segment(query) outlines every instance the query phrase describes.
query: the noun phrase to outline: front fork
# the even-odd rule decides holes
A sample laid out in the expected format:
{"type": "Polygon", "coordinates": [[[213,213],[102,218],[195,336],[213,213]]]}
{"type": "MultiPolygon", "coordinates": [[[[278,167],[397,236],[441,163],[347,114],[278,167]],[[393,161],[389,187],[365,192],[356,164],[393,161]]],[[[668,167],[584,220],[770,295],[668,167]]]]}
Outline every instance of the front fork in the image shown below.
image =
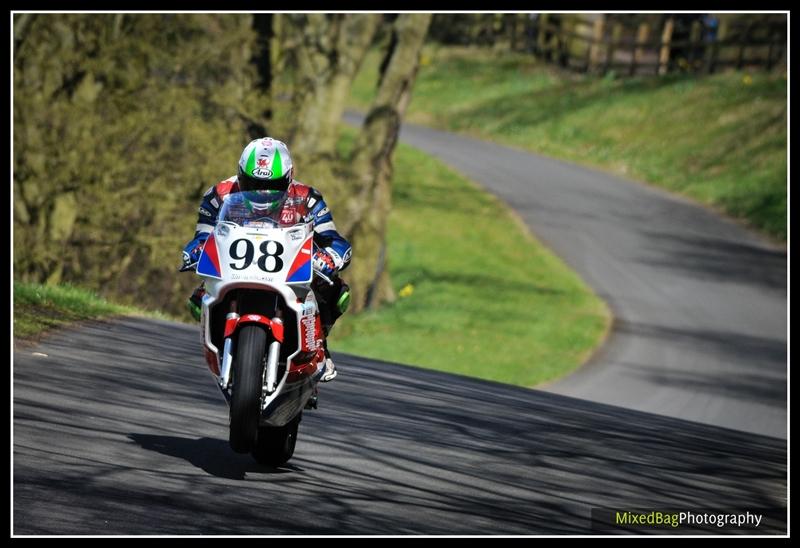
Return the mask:
{"type": "Polygon", "coordinates": [[[230,310],[226,316],[223,348],[220,371],[220,376],[218,383],[220,388],[227,397],[230,380],[232,365],[232,350],[233,342],[232,338],[234,334],[236,326],[240,317],[237,311],[237,303],[234,299],[230,304],[230,310]]]}
{"type": "Polygon", "coordinates": [[[280,353],[281,343],[276,340],[275,339],[269,346],[267,357],[266,370],[266,380],[265,385],[266,393],[270,394],[275,391],[276,387],[278,366],[278,361],[280,353]]]}
{"type": "MultiPolygon", "coordinates": [[[[235,300],[231,305],[232,311],[226,315],[225,334],[222,356],[222,361],[218,383],[224,394],[228,394],[231,382],[233,337],[241,315],[235,312],[236,306],[235,300]]],[[[277,387],[277,377],[281,343],[273,337],[267,351],[265,372],[262,390],[262,396],[267,396],[273,393],[277,387]]],[[[281,324],[280,310],[277,310],[272,322],[281,324]]]]}

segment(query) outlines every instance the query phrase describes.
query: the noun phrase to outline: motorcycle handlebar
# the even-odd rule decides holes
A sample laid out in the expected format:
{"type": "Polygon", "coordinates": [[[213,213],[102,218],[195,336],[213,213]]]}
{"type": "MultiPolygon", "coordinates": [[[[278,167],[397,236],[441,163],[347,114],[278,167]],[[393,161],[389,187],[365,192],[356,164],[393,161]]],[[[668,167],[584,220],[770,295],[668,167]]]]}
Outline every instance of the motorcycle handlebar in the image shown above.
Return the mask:
{"type": "Polygon", "coordinates": [[[331,286],[335,285],[333,281],[326,275],[316,269],[314,269],[314,273],[323,280],[329,285],[331,286]]]}

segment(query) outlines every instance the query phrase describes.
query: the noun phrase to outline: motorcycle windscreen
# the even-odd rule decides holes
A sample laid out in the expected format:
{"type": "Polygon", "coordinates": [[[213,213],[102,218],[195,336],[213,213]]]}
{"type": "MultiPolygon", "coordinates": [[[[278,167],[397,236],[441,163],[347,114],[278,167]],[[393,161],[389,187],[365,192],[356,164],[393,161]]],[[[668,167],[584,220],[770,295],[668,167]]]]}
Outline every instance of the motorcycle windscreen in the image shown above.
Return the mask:
{"type": "Polygon", "coordinates": [[[313,223],[304,216],[296,214],[296,206],[285,199],[272,201],[272,194],[255,192],[239,192],[229,196],[221,209],[214,232],[214,240],[206,245],[198,265],[198,274],[229,280],[294,284],[309,283],[312,278],[313,223]]]}

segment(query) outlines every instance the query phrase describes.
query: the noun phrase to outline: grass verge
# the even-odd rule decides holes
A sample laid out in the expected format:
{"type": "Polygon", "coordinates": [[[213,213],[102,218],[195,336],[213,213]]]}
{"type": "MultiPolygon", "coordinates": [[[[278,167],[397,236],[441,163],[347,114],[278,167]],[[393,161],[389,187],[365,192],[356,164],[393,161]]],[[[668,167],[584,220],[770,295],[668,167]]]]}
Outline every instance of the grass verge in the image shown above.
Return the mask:
{"type": "MultiPolygon", "coordinates": [[[[604,337],[611,319],[606,305],[563,263],[539,243],[500,201],[430,156],[402,144],[396,151],[393,190],[394,207],[389,219],[388,242],[391,274],[398,301],[377,311],[353,317],[346,315],[338,322],[329,342],[333,350],[525,386],[557,378],[582,364],[604,337]]],[[[175,320],[162,314],[110,303],[87,290],[68,286],[44,286],[14,282],[14,336],[19,339],[35,339],[44,332],[73,322],[119,315],[143,315],[175,320]]],[[[345,131],[344,146],[352,146],[354,130],[345,131]]]]}
{"type": "MultiPolygon", "coordinates": [[[[647,182],[687,196],[742,220],[777,240],[785,243],[787,222],[787,84],[786,73],[729,72],[707,76],[671,75],[666,77],[602,78],[560,72],[537,62],[532,56],[485,49],[429,46],[425,48],[407,117],[409,121],[468,134],[581,164],[598,167],[626,177],[647,182]]],[[[380,59],[378,52],[371,52],[356,80],[350,106],[364,110],[369,104],[380,59]]]]}
{"type": "Polygon", "coordinates": [[[52,286],[24,283],[15,281],[13,285],[13,332],[15,339],[26,340],[35,340],[48,331],[81,321],[96,319],[119,315],[147,316],[171,320],[175,319],[159,312],[145,311],[112,303],[85,289],[67,285],[52,286]]]}
{"type": "Polygon", "coordinates": [[[564,263],[538,242],[499,200],[432,157],[401,143],[396,151],[393,187],[393,208],[389,218],[388,237],[389,269],[398,300],[380,310],[353,317],[346,314],[338,322],[329,341],[332,350],[530,387],[561,376],[582,364],[605,336],[611,317],[606,305],[564,263]]]}

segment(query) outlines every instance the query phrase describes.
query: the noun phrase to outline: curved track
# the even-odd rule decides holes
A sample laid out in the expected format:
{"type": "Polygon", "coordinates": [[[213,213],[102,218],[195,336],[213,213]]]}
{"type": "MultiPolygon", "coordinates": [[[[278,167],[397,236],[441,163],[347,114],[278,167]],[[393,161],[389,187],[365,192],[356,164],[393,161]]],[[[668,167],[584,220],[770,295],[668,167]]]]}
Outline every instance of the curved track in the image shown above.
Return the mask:
{"type": "MultiPolygon", "coordinates": [[[[744,228],[682,198],[600,172],[483,141],[405,123],[400,140],[436,156],[507,202],[548,247],[567,262],[610,306],[616,319],[610,337],[591,362],[574,374],[546,388],[552,392],[725,427],[786,438],[787,415],[787,255],[744,228]]],[[[358,123],[358,115],[348,114],[349,123],[358,123]]]]}
{"type": "Polygon", "coordinates": [[[319,410],[304,413],[295,455],[289,466],[276,470],[259,466],[249,456],[232,453],[227,444],[227,409],[199,355],[200,341],[197,327],[158,321],[129,318],[56,333],[35,347],[16,350],[14,357],[14,467],[13,530],[15,535],[42,534],[272,535],[277,534],[590,534],[591,507],[737,510],[782,509],[758,533],[783,533],[786,529],[786,441],[506,385],[346,356],[336,356],[342,374],[321,390],[319,410]]]}
{"type": "Polygon", "coordinates": [[[349,356],[336,356],[341,375],[322,390],[319,410],[304,415],[295,456],[288,466],[274,471],[228,450],[227,409],[200,357],[200,334],[195,326],[132,318],[85,325],[51,335],[35,346],[15,349],[13,373],[13,534],[259,534],[590,534],[591,508],[756,511],[778,509],[756,533],[785,533],[787,492],[786,429],[786,258],[739,227],[669,195],[600,173],[466,138],[407,125],[402,139],[442,158],[510,202],[543,241],[572,266],[611,304],[617,319],[609,340],[589,365],[543,392],[349,356]]]}

